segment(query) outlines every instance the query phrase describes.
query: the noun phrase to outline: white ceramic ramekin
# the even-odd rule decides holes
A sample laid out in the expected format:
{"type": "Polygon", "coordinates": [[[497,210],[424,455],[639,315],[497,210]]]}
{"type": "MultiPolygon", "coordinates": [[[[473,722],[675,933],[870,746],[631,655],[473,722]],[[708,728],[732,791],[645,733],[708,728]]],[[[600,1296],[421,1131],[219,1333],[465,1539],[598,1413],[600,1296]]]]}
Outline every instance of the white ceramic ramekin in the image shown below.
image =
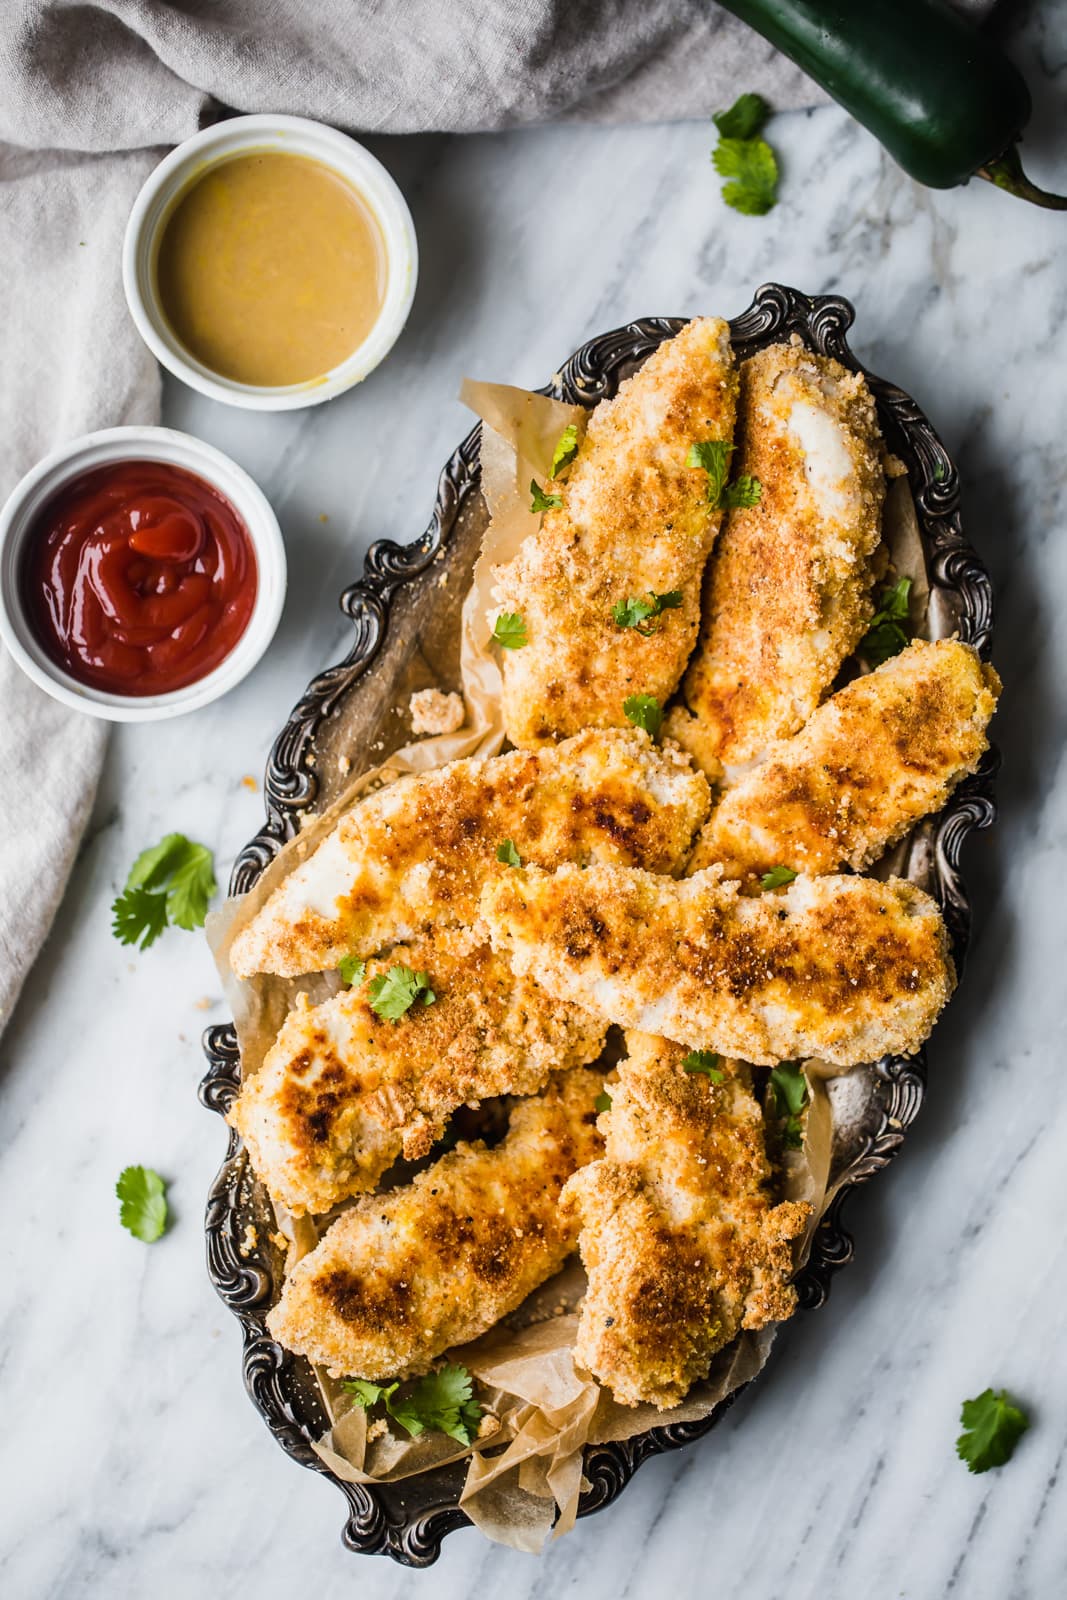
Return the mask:
{"type": "Polygon", "coordinates": [[[248,474],[219,450],[191,436],[167,428],[132,426],[98,431],[64,444],[38,463],[17,485],[0,512],[0,637],[21,669],[54,699],[96,717],[115,722],[157,721],[181,715],[212,702],[240,682],[259,661],[277,630],[286,591],[286,558],[280,530],[270,503],[248,474]],[[109,462],[154,460],[186,469],[208,482],[228,500],[246,527],[254,549],[258,572],[256,601],[248,625],[229,655],[207,676],[183,688],[153,696],[125,696],[82,685],[52,661],[37,640],[23,606],[19,578],[27,539],[44,504],[70,481],[109,462]]]}
{"type": "Polygon", "coordinates": [[[147,179],[130,213],[123,248],[123,279],[127,303],[140,334],[161,363],[186,384],[213,399],[240,407],[269,411],[307,407],[332,398],[360,382],[383,360],[404,327],[413,300],[417,276],[417,245],[412,217],[398,186],[378,160],[350,137],[315,121],[291,116],[258,114],[225,120],[188,139],[169,154],[147,179]],[[321,377],[294,385],[271,387],[246,385],[227,378],[200,363],[174,335],[160,305],[156,280],[156,259],[160,235],[175,206],[192,181],[223,160],[263,150],[311,157],[332,169],[356,189],[372,211],[380,227],[386,252],[387,282],[380,314],[363,343],[343,362],[321,377]]]}

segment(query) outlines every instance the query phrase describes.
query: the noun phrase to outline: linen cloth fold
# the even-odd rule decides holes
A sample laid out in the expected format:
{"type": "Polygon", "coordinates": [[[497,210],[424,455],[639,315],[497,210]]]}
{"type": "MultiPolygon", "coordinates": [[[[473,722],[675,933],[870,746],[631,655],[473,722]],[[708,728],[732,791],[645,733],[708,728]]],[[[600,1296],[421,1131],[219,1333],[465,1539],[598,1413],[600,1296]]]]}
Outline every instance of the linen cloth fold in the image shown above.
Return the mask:
{"type": "MultiPolygon", "coordinates": [[[[356,133],[492,130],[550,120],[643,121],[706,118],[744,89],[762,92],[779,111],[824,99],[800,71],[711,0],[351,0],[3,0],[0,15],[0,345],[0,501],[34,462],[60,441],[93,428],[159,420],[159,376],[125,311],[120,272],[122,230],[136,191],[162,151],[228,110],[286,112],[317,118],[356,133]]],[[[62,709],[28,682],[0,649],[0,759],[9,819],[0,843],[0,1029],[5,1023],[59,904],[92,803],[105,748],[105,725],[62,709]]],[[[961,8],[981,14],[991,0],[960,0],[961,8]]]]}

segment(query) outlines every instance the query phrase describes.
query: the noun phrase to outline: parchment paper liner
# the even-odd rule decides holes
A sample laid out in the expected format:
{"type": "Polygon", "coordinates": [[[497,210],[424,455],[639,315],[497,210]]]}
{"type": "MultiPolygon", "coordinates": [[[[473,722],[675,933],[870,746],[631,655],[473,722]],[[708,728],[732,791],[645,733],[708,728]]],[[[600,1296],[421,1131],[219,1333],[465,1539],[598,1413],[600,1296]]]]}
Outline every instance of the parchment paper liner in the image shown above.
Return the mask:
{"type": "MultiPolygon", "coordinates": [[[[368,1416],[323,1369],[315,1369],[332,1427],[313,1447],[340,1479],[351,1482],[396,1482],[467,1456],[471,1459],[460,1502],[474,1524],[492,1540],[532,1553],[574,1526],[582,1484],[582,1454],[585,1444],[619,1441],[658,1425],[697,1420],[762,1370],[776,1331],[745,1332],[716,1356],[708,1378],[668,1413],[649,1406],[621,1407],[586,1374],[575,1369],[571,1355],[585,1275],[574,1262],[483,1339],[448,1354],[473,1372],[487,1416],[471,1451],[438,1432],[411,1439],[368,1427],[368,1416]]],[[[462,612],[461,677],[467,717],[459,731],[406,744],[380,765],[361,773],[323,813],[305,816],[299,836],[283,848],[246,895],[229,901],[208,919],[208,935],[235,1021],[245,1076],[258,1070],[299,990],[318,1003],[340,986],[336,974],[238,981],[228,964],[229,947],[290,869],[299,864],[357,797],[407,772],[423,771],[464,756],[493,756],[505,742],[500,706],[501,676],[485,615],[493,613],[493,568],[509,560],[536,525],[530,507],[530,480],[549,477],[554,446],[568,423],[586,424],[586,410],[515,388],[465,381],[461,398],[483,418],[481,489],[491,515],[462,612]]],[[[827,1083],[836,1070],[821,1061],[804,1063],[811,1093],[802,1150],[785,1152],[782,1184],[787,1197],[809,1201],[813,1215],[798,1252],[798,1265],[806,1258],[815,1228],[845,1174],[833,1175],[835,1114],[827,1083]]],[[[938,636],[952,629],[930,625],[929,590],[915,508],[899,463],[890,462],[891,483],[882,533],[892,573],[912,577],[911,625],[918,636],[938,636]]],[[[276,1207],[277,1224],[288,1241],[287,1268],[314,1246],[329,1218],[295,1220],[276,1207]]],[[[892,870],[922,882],[905,840],[876,871],[892,870]]]]}

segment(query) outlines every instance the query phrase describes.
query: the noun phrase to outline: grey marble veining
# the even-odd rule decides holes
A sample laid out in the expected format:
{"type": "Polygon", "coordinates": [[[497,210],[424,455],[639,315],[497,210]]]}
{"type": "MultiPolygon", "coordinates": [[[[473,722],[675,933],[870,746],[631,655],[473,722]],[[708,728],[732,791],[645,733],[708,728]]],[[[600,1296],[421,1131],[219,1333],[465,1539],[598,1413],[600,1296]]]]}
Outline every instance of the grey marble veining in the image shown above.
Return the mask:
{"type": "MultiPolygon", "coordinates": [[[[1063,1594],[1067,1562],[1067,1295],[1062,1193],[1067,1126],[1062,1038],[1067,808],[1065,783],[1067,524],[1067,220],[1024,208],[981,184],[937,196],[915,188],[837,109],[778,118],[771,130],[785,169],[781,205],[765,220],[736,217],[719,202],[706,126],[547,129],[499,137],[374,141],[412,202],[423,258],[413,319],[392,358],[361,390],[318,410],[267,419],[225,410],[170,386],[165,421],[208,437],[250,468],[276,505],[288,544],[292,585],[276,645],[250,679],[223,702],[173,724],[116,730],[92,826],[57,925],[0,1047],[3,1255],[0,1591],[16,1600],[44,1597],[390,1597],[486,1594],[852,1600],[854,1596],[1042,1600],[1063,1594]],[[737,313],[768,278],[854,299],[856,350],[918,397],[962,465],[968,531],[994,573],[999,599],[996,659],[1007,685],[996,734],[1004,755],[999,828],[971,844],[967,865],[978,920],[966,982],[931,1043],[929,1101],[897,1164],[851,1204],[858,1262],[838,1279],[829,1307],[788,1328],[765,1375],[702,1445],[646,1465],[619,1504],[533,1560],[454,1534],[435,1570],[415,1575],[340,1548],[341,1497],[275,1448],[240,1388],[237,1327],[215,1301],[203,1269],[201,1206],[224,1145],[222,1127],[196,1104],[201,1028],[225,1014],[203,940],[174,932],[140,956],[110,939],[108,905],[137,851],[174,827],[212,845],[222,872],[258,823],[262,799],[241,781],[260,774],[271,736],[310,675],[345,649],[347,626],[335,603],[373,537],[414,538],[426,521],[439,467],[471,422],[454,397],[463,373],[537,385],[579,341],[637,314],[737,313]],[[1034,1424],[1008,1468],[975,1479],[953,1456],[960,1400],[991,1383],[1011,1387],[1032,1409],[1034,1424]],[[148,1250],[118,1227],[112,1183],[127,1161],[152,1163],[171,1180],[172,1230],[148,1250]]],[[[1028,25],[1018,50],[1047,103],[1028,154],[1037,177],[1067,184],[1052,129],[1064,126],[1067,25],[1062,8],[1028,25]]]]}

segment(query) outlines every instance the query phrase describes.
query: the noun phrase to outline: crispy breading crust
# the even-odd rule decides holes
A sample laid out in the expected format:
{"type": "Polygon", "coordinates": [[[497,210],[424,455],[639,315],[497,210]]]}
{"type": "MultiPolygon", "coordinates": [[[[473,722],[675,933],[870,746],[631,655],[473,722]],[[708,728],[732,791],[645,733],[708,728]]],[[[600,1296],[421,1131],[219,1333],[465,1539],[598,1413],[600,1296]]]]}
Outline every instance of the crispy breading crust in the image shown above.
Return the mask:
{"type": "Polygon", "coordinates": [[[560,1205],[565,1217],[576,1211],[582,1223],[579,1246],[589,1282],[581,1308],[574,1357],[626,1406],[647,1402],[664,1409],[677,1405],[696,1381],[706,1376],[712,1356],[741,1330],[788,1318],[795,1308],[791,1243],[802,1231],[811,1208],[799,1203],[772,1204],[767,1192],[771,1173],[764,1146],[762,1115],[745,1065],[720,1059],[721,1084],[683,1070],[686,1048],[646,1034],[628,1033],[626,1056],[610,1086],[611,1108],[599,1120],[606,1133],[605,1157],[575,1172],[564,1187],[560,1205]]]}
{"type": "Polygon", "coordinates": [[[543,1095],[518,1102],[512,1112],[508,1136],[492,1151],[481,1143],[461,1144],[405,1187],[359,1200],[330,1227],[316,1247],[295,1266],[266,1322],[278,1342],[339,1374],[378,1380],[425,1372],[444,1350],[480,1336],[556,1272],[576,1245],[577,1221],[559,1218],[559,1192],[570,1173],[601,1153],[594,1103],[604,1081],[599,1074],[580,1067],[557,1077],[543,1095]]]}
{"type": "Polygon", "coordinates": [[[911,1054],[925,1041],[955,982],[945,925],[934,900],[906,881],[848,877],[799,878],[785,890],[747,898],[714,867],[681,882],[622,868],[564,866],[554,873],[529,868],[487,885],[480,903],[495,947],[509,952],[516,973],[532,973],[551,995],[584,1006],[604,1020],[759,1064],[816,1055],[842,1068],[878,1059],[887,1052],[911,1054]]]}
{"type": "Polygon", "coordinates": [[[729,878],[759,874],[780,863],[812,875],[829,872],[846,863],[859,870],[877,859],[921,818],[940,810],[957,784],[976,769],[989,743],[985,733],[1000,691],[1000,679],[991,667],[983,666],[972,646],[945,639],[935,643],[917,641],[867,675],[857,679],[824,702],[798,734],[773,746],[766,761],[729,788],[700,836],[688,869],[692,872],[718,861],[729,878]]]}
{"type": "Polygon", "coordinates": [[[259,1071],[245,1083],[228,1119],[243,1137],[255,1170],[273,1198],[295,1215],[324,1212],[345,1198],[370,1189],[398,1156],[421,1159],[443,1132],[448,1116],[464,1103],[505,1094],[531,1095],[544,1086],[553,1070],[594,1061],[603,1046],[604,1028],[581,1009],[550,999],[532,980],[515,978],[506,959],[469,931],[457,930],[414,945],[396,947],[381,959],[367,964],[365,981],[312,1008],[301,994],[259,1071]],[[418,1002],[396,1022],[378,1017],[369,1004],[369,982],[397,962],[428,974],[436,999],[430,1007],[418,1002]]]}
{"type": "Polygon", "coordinates": [[[701,635],[682,688],[685,706],[672,711],[666,726],[708,773],[755,758],[772,740],[794,733],[815,709],[862,636],[871,615],[871,557],[879,541],[885,487],[880,436],[874,404],[861,375],[848,372],[838,363],[795,344],[772,346],[741,364],[738,472],[759,477],[763,491],[757,506],[730,511],[706,575],[701,635]]]}
{"type": "Polygon", "coordinates": [[[523,860],[549,867],[563,861],[609,860],[668,873],[680,871],[710,804],[707,783],[675,747],[659,748],[641,730],[590,730],[538,752],[517,751],[486,760],[463,760],[398,781],[358,801],[303,864],[292,871],[233,943],[228,959],[239,978],[265,971],[291,977],[335,967],[346,954],[367,955],[434,929],[473,923],[482,883],[502,869],[495,855],[500,842],[511,838],[523,860]]]}
{"type": "Polygon", "coordinates": [[[726,322],[702,317],[659,346],[634,377],[621,384],[617,397],[596,406],[576,460],[564,479],[546,486],[563,500],[561,509],[549,511],[509,564],[498,569],[490,626],[500,610],[522,614],[529,642],[520,649],[502,651],[503,711],[509,740],[523,747],[571,734],[586,726],[624,726],[623,700],[632,693],[649,693],[664,702],[677,686],[700,626],[700,578],[722,516],[709,506],[705,471],[685,465],[691,443],[711,439],[732,442],[737,387],[726,322]],[[611,608],[618,602],[676,590],[682,593],[681,607],[664,612],[650,635],[616,625],[611,608]]]}

